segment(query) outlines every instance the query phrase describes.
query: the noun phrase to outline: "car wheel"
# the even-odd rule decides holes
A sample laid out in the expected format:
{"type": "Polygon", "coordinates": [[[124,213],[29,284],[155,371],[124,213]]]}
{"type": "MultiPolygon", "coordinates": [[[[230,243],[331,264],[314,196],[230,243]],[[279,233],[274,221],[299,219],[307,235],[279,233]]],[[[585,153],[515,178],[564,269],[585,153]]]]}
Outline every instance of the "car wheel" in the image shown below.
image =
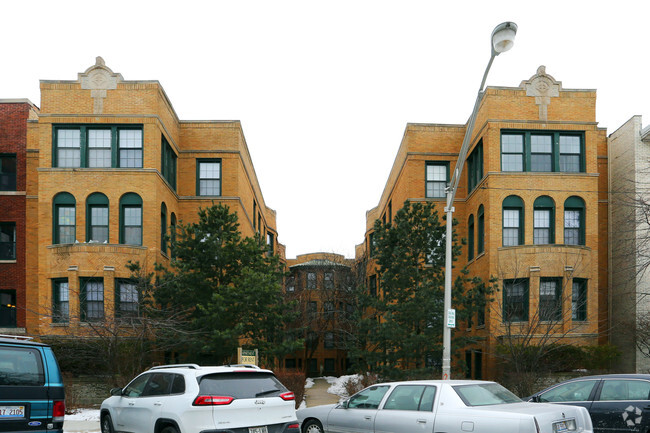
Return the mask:
{"type": "Polygon", "coordinates": [[[160,433],[179,433],[177,429],[173,426],[168,426],[163,429],[162,430],[160,433]]]}
{"type": "Polygon", "coordinates": [[[101,433],[114,433],[113,430],[113,426],[111,416],[108,414],[104,414],[101,418],[101,433]]]}
{"type": "Polygon", "coordinates": [[[303,433],[323,433],[323,428],[320,422],[316,420],[309,420],[305,425],[303,429],[303,433]]]}

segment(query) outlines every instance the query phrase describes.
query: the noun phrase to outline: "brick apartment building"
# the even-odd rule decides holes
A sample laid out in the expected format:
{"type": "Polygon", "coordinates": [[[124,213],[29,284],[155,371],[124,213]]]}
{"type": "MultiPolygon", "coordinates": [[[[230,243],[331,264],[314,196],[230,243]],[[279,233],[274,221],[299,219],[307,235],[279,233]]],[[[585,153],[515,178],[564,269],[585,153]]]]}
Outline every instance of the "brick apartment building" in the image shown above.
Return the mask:
{"type": "Polygon", "coordinates": [[[84,323],[133,313],[140,296],[129,280],[130,272],[125,266],[128,261],[139,262],[150,272],[156,263],[167,264],[172,254],[165,235],[173,236],[176,224],[196,222],[198,208],[222,203],[238,214],[241,233],[246,237],[259,233],[267,240],[269,248],[284,258],[284,246],[278,243],[275,212],[265,203],[239,121],[188,121],[179,119],[161,85],[156,81],[128,81],[112,71],[99,56],[96,63],[72,81],[41,80],[41,107],[39,116],[28,121],[27,150],[27,219],[29,228],[26,247],[20,247],[19,260],[27,251],[26,274],[26,316],[20,319],[30,335],[83,335],[84,323]]]}
{"type": "Polygon", "coordinates": [[[25,333],[26,321],[26,269],[25,265],[26,257],[26,231],[29,229],[26,224],[26,206],[27,182],[26,178],[27,162],[27,120],[35,118],[39,109],[27,99],[0,99],[0,276],[0,332],[25,333]]]}
{"type": "Polygon", "coordinates": [[[285,295],[288,299],[296,302],[300,315],[295,326],[306,329],[304,334],[305,344],[304,348],[284,358],[284,368],[295,369],[306,372],[308,376],[340,376],[348,373],[350,362],[345,344],[353,326],[352,319],[356,306],[356,301],[353,289],[356,283],[354,275],[354,259],[346,259],[341,255],[328,253],[314,253],[296,256],[298,258],[286,260],[290,275],[285,280],[285,295]]]}
{"type": "MultiPolygon", "coordinates": [[[[466,347],[461,359],[452,360],[452,365],[465,364],[468,378],[490,378],[497,367],[496,348],[505,336],[517,337],[531,332],[538,336],[548,333],[560,338],[563,343],[590,345],[607,342],[608,280],[607,224],[608,220],[608,167],[606,130],[598,127],[595,114],[596,90],[566,89],[540,66],[537,73],[517,87],[487,87],[480,105],[454,207],[459,237],[468,240],[454,268],[454,279],[465,265],[472,276],[479,276],[486,282],[491,276],[498,279],[499,291],[484,312],[468,323],[459,323],[451,335],[461,333],[475,338],[476,344],[466,347]]],[[[467,125],[408,124],[378,206],[367,212],[365,240],[356,250],[357,258],[368,256],[374,222],[379,219],[390,222],[405,200],[434,202],[440,215],[446,203],[445,187],[456,164],[467,125]]],[[[371,259],[367,267],[368,285],[372,287],[376,265],[371,259]]]]}

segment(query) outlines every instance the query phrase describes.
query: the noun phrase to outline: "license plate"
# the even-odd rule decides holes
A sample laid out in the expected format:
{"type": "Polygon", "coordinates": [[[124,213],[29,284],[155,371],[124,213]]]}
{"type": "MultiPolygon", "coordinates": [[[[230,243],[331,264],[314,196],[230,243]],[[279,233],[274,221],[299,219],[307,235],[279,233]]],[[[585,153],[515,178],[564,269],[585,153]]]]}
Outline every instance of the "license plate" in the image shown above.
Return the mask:
{"type": "Polygon", "coordinates": [[[554,432],[560,433],[567,432],[568,430],[565,422],[558,422],[553,425],[554,432]]]}
{"type": "Polygon", "coordinates": [[[0,418],[4,418],[23,417],[25,416],[25,406],[0,406],[0,418]]]}
{"type": "Polygon", "coordinates": [[[249,428],[249,433],[268,433],[268,430],[266,426],[261,426],[263,427],[255,427],[249,428]]]}

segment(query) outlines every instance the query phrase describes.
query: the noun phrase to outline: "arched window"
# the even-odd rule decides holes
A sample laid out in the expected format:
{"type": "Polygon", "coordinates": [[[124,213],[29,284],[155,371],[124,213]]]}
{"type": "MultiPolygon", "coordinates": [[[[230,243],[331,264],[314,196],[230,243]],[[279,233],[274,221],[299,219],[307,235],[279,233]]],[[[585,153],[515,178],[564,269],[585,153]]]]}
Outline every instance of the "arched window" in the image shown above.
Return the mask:
{"type": "Polygon", "coordinates": [[[564,204],[564,243],[567,245],[585,245],[585,206],[584,201],[581,197],[573,196],[567,199],[564,204]]]}
{"type": "Polygon", "coordinates": [[[161,206],[161,243],[161,249],[162,253],[167,254],[167,238],[166,240],[167,232],[167,209],[164,201],[161,206]]]}
{"type": "Polygon", "coordinates": [[[122,196],[120,200],[120,244],[142,245],[142,200],[140,196],[134,193],[127,193],[122,196]]]}
{"type": "Polygon", "coordinates": [[[54,197],[53,204],[53,244],[71,244],[76,242],[76,201],[72,194],[65,192],[61,192],[54,197]]]}
{"type": "Polygon", "coordinates": [[[474,216],[470,214],[468,221],[468,260],[472,260],[474,257],[474,216]]]}
{"type": "Polygon", "coordinates": [[[175,213],[171,212],[170,242],[170,246],[171,258],[175,258],[175,252],[176,232],[176,223],[177,225],[175,213]]]}
{"type": "Polygon", "coordinates": [[[555,243],[554,235],[555,217],[555,205],[553,199],[548,196],[539,196],[534,203],[534,236],[533,243],[536,245],[551,244],[555,243]]]}
{"type": "Polygon", "coordinates": [[[108,243],[109,239],[109,201],[106,195],[99,193],[94,193],[89,195],[86,201],[86,241],[91,242],[108,243]]]}
{"type": "Polygon", "coordinates": [[[477,217],[478,221],[478,231],[477,250],[477,254],[480,254],[484,252],[484,235],[485,237],[484,230],[485,221],[484,214],[484,208],[481,204],[478,209],[477,217]]]}
{"type": "Polygon", "coordinates": [[[512,195],[503,200],[503,246],[509,246],[524,245],[524,205],[522,200],[520,197],[512,195]]]}

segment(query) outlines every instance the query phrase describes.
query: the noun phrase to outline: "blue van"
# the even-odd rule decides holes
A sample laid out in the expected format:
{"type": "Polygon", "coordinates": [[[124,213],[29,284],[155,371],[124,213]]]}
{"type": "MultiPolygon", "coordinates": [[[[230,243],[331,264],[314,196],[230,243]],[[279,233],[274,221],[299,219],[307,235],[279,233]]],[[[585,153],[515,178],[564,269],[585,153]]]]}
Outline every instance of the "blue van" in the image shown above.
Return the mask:
{"type": "Polygon", "coordinates": [[[64,387],[60,370],[51,347],[45,344],[35,342],[29,337],[6,335],[0,334],[0,432],[11,432],[62,433],[65,410],[64,387]]]}

